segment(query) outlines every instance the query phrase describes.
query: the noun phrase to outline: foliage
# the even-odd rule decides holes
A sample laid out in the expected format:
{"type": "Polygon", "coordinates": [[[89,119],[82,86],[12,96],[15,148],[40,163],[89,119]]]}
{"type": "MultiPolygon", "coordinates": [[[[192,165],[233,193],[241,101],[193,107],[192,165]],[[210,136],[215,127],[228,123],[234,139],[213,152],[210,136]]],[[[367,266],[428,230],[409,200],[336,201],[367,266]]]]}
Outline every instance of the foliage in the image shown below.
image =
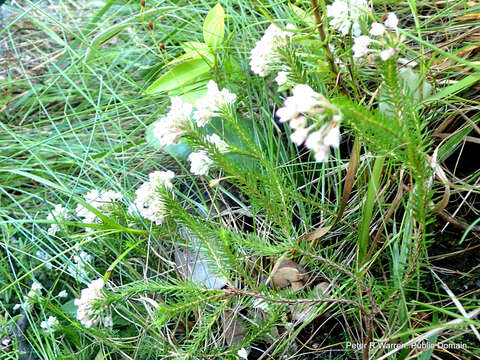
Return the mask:
{"type": "MultiPolygon", "coordinates": [[[[477,143],[478,67],[473,60],[477,45],[445,42],[441,34],[450,31],[465,32],[476,24],[475,5],[458,0],[432,12],[429,2],[375,2],[350,21],[349,32],[329,9],[342,6],[342,0],[331,2],[204,2],[183,3],[148,1],[132,2],[79,3],[76,8],[61,1],[57,7],[26,1],[24,10],[5,3],[8,24],[1,31],[0,53],[9,69],[0,71],[0,128],[0,222],[2,238],[0,252],[0,359],[21,359],[21,352],[44,359],[159,358],[240,358],[313,358],[312,353],[335,349],[346,358],[431,358],[439,349],[387,349],[369,344],[424,341],[432,343],[466,344],[467,348],[449,349],[459,357],[477,356],[478,286],[465,294],[463,287],[439,279],[438,248],[446,248],[438,218],[464,230],[454,238],[455,253],[467,253],[478,235],[478,166],[459,174],[448,162],[468,142],[477,143]],[[92,299],[90,311],[103,317],[91,327],[78,313],[80,299],[92,299]],[[353,32],[357,28],[372,38],[366,51],[353,32]],[[166,146],[158,133],[173,130],[176,139],[166,146]],[[84,290],[97,278],[105,284],[98,292],[84,290]],[[395,12],[401,25],[392,27],[386,14],[395,12]],[[386,28],[379,36],[370,33],[374,22],[386,28]],[[146,215],[148,206],[155,207],[153,222],[146,215]],[[166,171],[173,171],[176,177],[166,180],[166,171]],[[347,344],[365,344],[366,351],[347,344]]],[[[470,273],[479,267],[468,265],[462,278],[476,279],[470,273]]]]}

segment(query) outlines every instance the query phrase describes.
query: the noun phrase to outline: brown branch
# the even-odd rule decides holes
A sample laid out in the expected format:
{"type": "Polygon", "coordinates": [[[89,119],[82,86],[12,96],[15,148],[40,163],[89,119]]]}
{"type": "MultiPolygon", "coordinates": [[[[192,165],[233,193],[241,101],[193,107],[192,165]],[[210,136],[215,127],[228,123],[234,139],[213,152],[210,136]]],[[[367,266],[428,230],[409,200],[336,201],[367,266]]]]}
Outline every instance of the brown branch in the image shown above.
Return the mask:
{"type": "MultiPolygon", "coordinates": [[[[441,211],[437,211],[436,214],[440,216],[443,220],[464,231],[468,230],[471,226],[462,222],[461,222],[444,211],[443,210],[441,211]]],[[[471,231],[476,232],[480,232],[480,226],[478,225],[473,225],[475,226],[471,227],[471,231]]]]}
{"type": "Polygon", "coordinates": [[[311,0],[312,7],[315,20],[321,41],[322,41],[322,45],[324,49],[327,54],[327,61],[328,61],[332,71],[337,77],[338,75],[338,70],[335,64],[334,58],[326,41],[326,35],[323,26],[323,24],[320,13],[318,9],[318,5],[316,0],[311,0]]]}
{"type": "Polygon", "coordinates": [[[335,304],[336,303],[341,304],[348,305],[352,306],[361,310],[361,312],[368,316],[368,312],[360,305],[354,301],[350,300],[342,299],[327,298],[313,299],[294,299],[276,298],[268,297],[260,293],[253,292],[245,290],[234,288],[230,288],[225,291],[225,295],[230,296],[248,296],[258,298],[267,301],[277,303],[294,305],[299,304],[310,304],[331,303],[335,304]]]}

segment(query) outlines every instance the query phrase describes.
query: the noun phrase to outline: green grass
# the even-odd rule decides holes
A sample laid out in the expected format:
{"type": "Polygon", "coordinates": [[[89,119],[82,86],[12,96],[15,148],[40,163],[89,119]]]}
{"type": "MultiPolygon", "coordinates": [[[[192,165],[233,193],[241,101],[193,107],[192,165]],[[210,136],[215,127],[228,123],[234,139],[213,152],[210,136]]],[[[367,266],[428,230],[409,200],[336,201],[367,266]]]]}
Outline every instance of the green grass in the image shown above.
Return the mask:
{"type": "MultiPolygon", "coordinates": [[[[20,359],[23,350],[40,359],[131,359],[238,358],[237,350],[247,348],[252,359],[328,358],[328,348],[340,351],[330,358],[383,358],[389,350],[378,348],[366,352],[349,350],[347,343],[407,343],[427,334],[430,342],[466,344],[467,348],[448,350],[460,358],[480,357],[479,340],[471,329],[480,325],[475,317],[479,304],[475,265],[456,270],[466,283],[451,278],[449,258],[457,250],[473,263],[478,239],[478,168],[469,166],[469,155],[461,147],[478,145],[478,39],[472,31],[478,25],[478,19],[460,20],[461,16],[478,13],[480,7],[461,0],[442,5],[426,2],[375,1],[374,14],[378,22],[384,12],[394,11],[400,16],[404,46],[399,56],[418,63],[406,87],[398,64],[391,60],[378,66],[357,66],[352,62],[350,38],[337,38],[326,25],[327,41],[333,45],[340,72],[333,75],[314,23],[310,1],[295,2],[307,15],[296,15],[287,1],[224,1],[226,36],[208,76],[239,96],[233,112],[213,122],[210,129],[222,134],[235,150],[226,155],[208,148],[216,165],[207,176],[193,176],[185,158],[170,156],[146,139],[147,128],[167,112],[170,102],[168,93],[145,94],[145,90],[165,71],[163,67],[183,53],[182,43],[203,40],[202,23],[215,2],[147,1],[144,9],[135,1],[109,1],[96,8],[92,4],[59,2],[55,5],[24,1],[21,8],[8,3],[1,6],[11,14],[0,33],[0,224],[0,341],[0,359],[20,359]],[[272,76],[262,78],[253,74],[248,64],[250,51],[271,21],[296,24],[298,31],[284,55],[296,83],[307,83],[327,97],[343,113],[342,143],[326,163],[316,163],[311,154],[289,141],[290,129],[275,122],[274,115],[289,91],[278,91],[272,76]],[[168,220],[161,227],[128,210],[135,198],[135,191],[153,170],[175,170],[174,197],[166,193],[168,220]],[[114,328],[97,327],[85,328],[76,318],[75,299],[91,280],[102,277],[107,281],[105,302],[113,315],[114,328]],[[212,290],[183,279],[175,263],[176,253],[199,246],[230,287],[212,290]],[[75,214],[75,207],[92,188],[120,191],[124,197],[116,207],[98,215],[104,220],[98,226],[85,226],[75,214]],[[304,285],[300,291],[275,288],[272,278],[280,261],[291,260],[305,268],[304,285]],[[73,215],[55,236],[48,235],[48,215],[56,204],[62,204],[73,215]],[[36,279],[45,285],[41,295],[34,300],[31,311],[15,310],[36,279]],[[54,315],[60,323],[54,332],[45,331],[39,324],[54,315]],[[83,250],[93,258],[80,275],[78,257],[83,250]],[[357,160],[349,163],[354,141],[362,145],[357,160]],[[431,166],[434,157],[445,174],[446,180],[431,166]],[[456,298],[449,295],[432,271],[444,280],[456,298]],[[328,294],[320,294],[318,284],[329,283],[328,294]],[[445,213],[453,219],[445,232],[445,213]],[[383,114],[377,110],[381,102],[389,107],[383,114]],[[344,191],[347,181],[353,181],[353,191],[344,191]],[[447,256],[440,264],[431,253],[447,256]],[[356,169],[347,180],[347,169],[355,164],[356,169]],[[56,296],[63,289],[69,293],[67,299],[56,296]],[[298,313],[307,308],[308,316],[301,318],[298,313]],[[37,251],[44,252],[49,260],[39,258],[37,251]],[[260,311],[259,300],[269,305],[260,311]],[[337,218],[343,203],[346,210],[337,218]]],[[[444,358],[446,352],[438,348],[418,354],[411,347],[387,356],[391,358],[444,358]]],[[[187,133],[186,142],[193,148],[205,145],[197,129],[187,133]]]]}

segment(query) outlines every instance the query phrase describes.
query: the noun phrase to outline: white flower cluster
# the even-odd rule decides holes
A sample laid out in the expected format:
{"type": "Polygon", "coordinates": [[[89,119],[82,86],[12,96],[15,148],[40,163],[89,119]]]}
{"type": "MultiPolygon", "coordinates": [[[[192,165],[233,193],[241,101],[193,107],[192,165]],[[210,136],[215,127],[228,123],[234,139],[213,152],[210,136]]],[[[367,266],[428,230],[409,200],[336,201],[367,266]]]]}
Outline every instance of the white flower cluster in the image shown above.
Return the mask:
{"type": "MultiPolygon", "coordinates": [[[[111,190],[105,190],[99,191],[95,189],[87,193],[84,197],[86,203],[100,211],[104,211],[116,201],[120,200],[123,196],[118,192],[111,190]]],[[[101,220],[97,217],[97,215],[81,204],[78,204],[76,208],[76,213],[78,217],[84,218],[84,222],[92,224],[97,223],[101,220]]]]}
{"type": "MultiPolygon", "coordinates": [[[[278,48],[287,45],[287,40],[291,35],[291,33],[283,30],[272,23],[266,30],[262,37],[251,51],[250,59],[250,65],[251,69],[254,73],[263,77],[267,76],[272,70],[272,65],[279,60],[278,48]]],[[[289,24],[285,27],[292,30],[295,29],[294,25],[289,24]]]]}
{"type": "Polygon", "coordinates": [[[24,295],[24,302],[21,304],[16,304],[13,308],[14,311],[18,310],[21,306],[25,311],[29,311],[32,308],[33,304],[41,299],[43,286],[41,283],[36,280],[32,283],[30,290],[27,294],[28,295],[24,295]]]}
{"type": "Polygon", "coordinates": [[[197,126],[203,127],[209,122],[212,117],[219,116],[219,111],[226,106],[233,104],[236,100],[237,96],[225,88],[220,91],[217,84],[212,80],[210,80],[207,85],[207,93],[205,97],[196,101],[195,106],[197,110],[194,112],[193,117],[196,121],[197,126]]]}
{"type": "Polygon", "coordinates": [[[78,281],[84,282],[88,280],[88,273],[92,268],[93,256],[90,254],[82,250],[80,251],[76,250],[72,258],[73,261],[68,263],[67,272],[74,278],[78,281]]]}
{"type": "Polygon", "coordinates": [[[195,175],[205,175],[207,174],[210,167],[213,163],[213,161],[209,158],[207,153],[203,150],[199,151],[190,153],[188,158],[191,163],[191,165],[190,172],[195,175]]]}
{"type": "Polygon", "coordinates": [[[285,70],[281,70],[283,71],[278,72],[276,77],[275,80],[278,86],[281,86],[287,83],[288,79],[288,76],[289,72],[285,70]]]}
{"type": "Polygon", "coordinates": [[[77,264],[82,264],[79,266],[84,267],[86,266],[84,265],[89,265],[93,260],[93,256],[84,251],[82,251],[79,253],[74,255],[73,258],[74,262],[77,264]]]}
{"type": "Polygon", "coordinates": [[[60,324],[55,316],[49,316],[47,320],[40,323],[40,327],[45,330],[50,331],[55,330],[55,328],[60,324]]]}
{"type": "Polygon", "coordinates": [[[47,232],[49,236],[50,235],[52,236],[54,235],[60,230],[60,226],[58,224],[65,220],[71,219],[67,211],[61,204],[57,204],[52,211],[48,214],[47,219],[47,220],[52,221],[56,221],[56,223],[52,223],[50,227],[47,232]]]}
{"type": "Polygon", "coordinates": [[[192,111],[192,105],[182,101],[180,97],[176,96],[171,98],[171,104],[170,109],[166,116],[161,118],[154,124],[153,133],[154,137],[159,141],[162,146],[168,146],[177,143],[179,139],[183,134],[185,130],[185,125],[190,119],[192,111]]]}
{"type": "Polygon", "coordinates": [[[292,95],[285,100],[282,108],[278,109],[276,113],[279,118],[280,122],[289,122],[290,127],[295,131],[291,134],[291,139],[295,144],[300,145],[305,142],[305,146],[314,152],[315,159],[320,162],[328,160],[329,147],[338,148],[340,141],[340,137],[339,124],[341,120],[341,116],[337,110],[320,94],[314,91],[310,86],[303,84],[299,84],[294,87],[292,91],[292,95]],[[327,126],[323,126],[320,130],[315,130],[316,126],[315,124],[308,126],[308,119],[315,116],[324,116],[327,109],[336,112],[327,126]]]}
{"type": "MultiPolygon", "coordinates": [[[[199,151],[190,153],[188,158],[191,164],[190,172],[195,175],[206,175],[213,164],[213,162],[210,158],[205,150],[201,150],[199,151]]],[[[228,144],[223,140],[216,134],[215,134],[205,136],[204,139],[205,141],[214,145],[220,152],[224,153],[229,151],[228,144]]]]}
{"type": "MultiPolygon", "coordinates": [[[[388,29],[393,30],[398,34],[398,17],[393,13],[389,13],[383,25],[377,22],[372,23],[369,33],[370,35],[376,37],[382,37],[378,40],[373,39],[368,36],[364,35],[359,36],[354,39],[354,44],[352,48],[354,58],[360,58],[372,52],[377,52],[369,47],[372,43],[380,45],[383,49],[378,54],[382,61],[386,61],[395,54],[395,48],[387,44],[393,41],[388,41],[384,37],[388,29]]],[[[399,42],[399,39],[395,40],[399,42]]]]}
{"type": "MultiPolygon", "coordinates": [[[[184,134],[187,126],[190,123],[193,109],[192,105],[182,101],[180,97],[172,97],[170,109],[166,116],[162,118],[154,124],[153,131],[154,136],[162,146],[168,146],[177,143],[184,134]]],[[[206,96],[196,101],[195,105],[196,109],[193,113],[193,117],[199,127],[203,127],[209,122],[212,117],[219,116],[224,107],[231,105],[236,101],[237,96],[225,88],[219,91],[218,85],[211,79],[207,85],[207,92],[206,96]]]]}
{"type": "Polygon", "coordinates": [[[149,175],[149,180],[141,185],[135,192],[136,195],[135,204],[141,215],[145,218],[154,222],[158,225],[163,223],[166,213],[165,205],[158,191],[159,186],[171,190],[172,188],[172,180],[175,176],[174,172],[170,171],[155,171],[149,175]]]}
{"type": "Polygon", "coordinates": [[[74,304],[78,307],[77,312],[77,318],[85,327],[89,328],[95,325],[102,324],[109,327],[113,326],[113,321],[111,315],[105,315],[108,306],[99,304],[104,299],[104,295],[101,293],[104,286],[104,282],[102,278],[98,279],[93,281],[86,288],[82,290],[80,298],[74,300],[74,304]]]}
{"type": "Polygon", "coordinates": [[[366,0],[335,0],[332,4],[327,6],[327,17],[331,19],[329,23],[333,28],[339,31],[344,35],[349,34],[351,29],[353,35],[357,36],[361,34],[360,21],[361,17],[368,11],[368,4],[366,0]]]}
{"type": "Polygon", "coordinates": [[[216,134],[214,133],[215,134],[205,136],[204,138],[205,140],[206,141],[214,145],[219,151],[223,153],[228,152],[228,144],[223,140],[216,134]]]}

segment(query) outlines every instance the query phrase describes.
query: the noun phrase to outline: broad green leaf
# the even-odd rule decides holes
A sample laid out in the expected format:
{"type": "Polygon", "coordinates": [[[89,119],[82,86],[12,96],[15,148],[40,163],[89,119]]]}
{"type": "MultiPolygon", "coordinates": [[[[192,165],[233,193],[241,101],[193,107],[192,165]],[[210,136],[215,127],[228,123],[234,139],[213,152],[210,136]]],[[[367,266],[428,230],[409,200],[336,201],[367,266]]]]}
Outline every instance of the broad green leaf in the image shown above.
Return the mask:
{"type": "Polygon", "coordinates": [[[205,43],[192,41],[193,42],[185,42],[181,45],[185,52],[195,51],[200,52],[207,52],[209,51],[209,47],[205,43]]]}
{"type": "Polygon", "coordinates": [[[163,67],[167,67],[180,62],[193,59],[202,59],[208,63],[213,67],[214,61],[214,56],[211,52],[209,48],[205,43],[197,42],[186,42],[182,44],[182,48],[184,49],[185,53],[172,60],[163,67]]]}
{"type": "Polygon", "coordinates": [[[190,50],[185,53],[179,56],[171,61],[167,64],[164,66],[167,67],[183,61],[195,59],[201,59],[203,60],[212,66],[213,66],[214,62],[214,57],[210,52],[201,50],[190,50]]]}
{"type": "Polygon", "coordinates": [[[289,3],[289,5],[291,9],[297,18],[302,21],[306,24],[312,27],[316,27],[317,25],[316,23],[313,15],[310,15],[305,11],[299,7],[293,4],[289,3]]]}
{"type": "Polygon", "coordinates": [[[223,8],[219,3],[212,8],[205,19],[203,26],[203,34],[205,43],[209,46],[212,51],[215,51],[218,47],[223,41],[224,37],[224,21],[225,13],[223,8]]]}
{"type": "Polygon", "coordinates": [[[188,155],[193,151],[191,147],[185,142],[183,140],[178,143],[179,144],[170,145],[164,148],[164,151],[171,156],[177,159],[186,160],[188,159],[188,155]]]}
{"type": "MultiPolygon", "coordinates": [[[[432,92],[432,87],[427,81],[423,81],[423,90],[420,94],[420,86],[422,82],[422,76],[414,71],[410,68],[404,68],[399,70],[398,76],[405,90],[405,93],[409,94],[420,104],[421,94],[425,98],[430,96],[432,92]]],[[[379,108],[381,112],[388,115],[393,116],[393,109],[391,104],[385,101],[385,95],[381,90],[380,97],[380,101],[379,108]]]]}
{"type": "Polygon", "coordinates": [[[203,87],[198,87],[182,95],[180,95],[181,100],[188,103],[195,104],[196,100],[203,98],[206,96],[207,92],[206,86],[201,86],[203,87]]]}
{"type": "MultiPolygon", "coordinates": [[[[209,73],[200,76],[194,79],[194,80],[168,92],[168,97],[179,96],[184,96],[197,91],[198,90],[203,89],[206,95],[206,85],[209,80],[213,79],[213,76],[209,73]]],[[[195,106],[195,102],[197,99],[192,100],[194,101],[186,100],[181,101],[187,102],[195,106]]]]}
{"type": "Polygon", "coordinates": [[[131,24],[132,23],[128,23],[124,22],[122,23],[116,24],[112,26],[97,34],[92,41],[86,53],[86,61],[91,60],[97,53],[101,45],[102,45],[111,39],[131,24]]]}
{"type": "Polygon", "coordinates": [[[155,81],[146,89],[145,93],[150,94],[168,91],[179,87],[210,71],[211,65],[203,59],[198,58],[196,59],[191,59],[177,65],[168,71],[155,81]]]}
{"type": "Polygon", "coordinates": [[[63,304],[61,308],[64,313],[69,314],[73,316],[75,316],[77,311],[77,307],[74,303],[74,299],[73,299],[71,300],[70,300],[64,304],[63,304]]]}

